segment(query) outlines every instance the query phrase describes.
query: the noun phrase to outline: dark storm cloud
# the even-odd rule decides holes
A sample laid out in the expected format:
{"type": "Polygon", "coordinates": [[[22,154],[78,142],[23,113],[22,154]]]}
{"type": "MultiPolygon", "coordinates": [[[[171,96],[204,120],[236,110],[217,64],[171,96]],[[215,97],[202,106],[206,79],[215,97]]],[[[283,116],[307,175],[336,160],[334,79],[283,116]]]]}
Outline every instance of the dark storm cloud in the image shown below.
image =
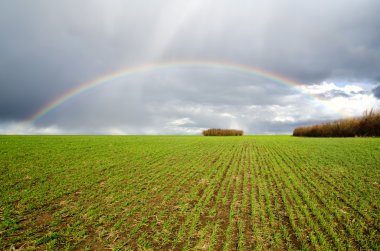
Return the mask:
{"type": "Polygon", "coordinates": [[[373,93],[376,98],[380,99],[380,85],[379,85],[371,91],[373,92],[373,93]]]}
{"type": "Polygon", "coordinates": [[[151,77],[144,79],[145,84],[139,84],[143,86],[144,102],[149,103],[155,103],[159,104],[163,102],[163,99],[172,100],[179,99],[183,102],[214,105],[240,105],[269,104],[286,102],[286,99],[282,100],[278,96],[292,95],[296,91],[281,83],[277,83],[262,77],[244,74],[226,70],[216,70],[211,68],[201,69],[186,69],[177,69],[174,77],[172,71],[161,72],[158,74],[151,74],[151,77]],[[161,78],[154,78],[154,75],[159,75],[161,78]],[[267,95],[270,90],[271,95],[267,95]],[[156,95],[160,93],[165,95],[156,95]]]}
{"type": "MultiPolygon", "coordinates": [[[[81,1],[70,0],[61,2],[36,0],[32,1],[0,1],[0,101],[0,122],[22,121],[46,104],[79,84],[120,69],[141,64],[170,60],[193,59],[197,60],[208,59],[240,63],[269,70],[306,84],[316,84],[328,79],[353,80],[374,83],[380,78],[380,35],[378,31],[380,2],[376,0],[322,1],[313,4],[299,0],[277,1],[178,0],[158,1],[126,1],[116,0],[103,2],[87,0],[81,1]]],[[[124,79],[70,100],[36,122],[36,126],[71,132],[101,132],[122,128],[126,132],[168,132],[176,126],[186,129],[228,125],[242,125],[249,129],[253,122],[244,117],[250,106],[260,106],[264,115],[267,107],[292,105],[301,106],[305,99],[292,89],[264,78],[230,72],[209,69],[197,70],[170,69],[156,74],[146,73],[124,79]]],[[[263,122],[261,132],[266,127],[279,131],[284,131],[288,122],[277,123],[284,130],[263,122]]],[[[352,94],[331,92],[324,98],[346,97],[352,94]]],[[[271,112],[263,121],[273,121],[277,115],[271,112]]],[[[379,97],[378,87],[374,89],[374,96],[379,97]]]]}
{"type": "Polygon", "coordinates": [[[266,1],[266,4],[250,4],[246,2],[240,5],[229,1],[219,1],[213,12],[212,19],[206,25],[201,21],[210,19],[209,13],[204,9],[187,25],[183,28],[164,55],[174,58],[180,54],[190,57],[199,57],[224,58],[232,61],[236,60],[268,69],[303,82],[319,82],[328,78],[335,78],[372,79],[379,77],[380,55],[379,45],[380,35],[376,30],[380,23],[380,19],[377,13],[380,3],[376,1],[324,1],[313,4],[303,1],[266,1]]]}
{"type": "Polygon", "coordinates": [[[145,11],[147,20],[153,10],[149,8],[143,8],[142,17],[139,17],[138,7],[132,5],[133,9],[125,8],[122,13],[116,6],[111,4],[109,9],[105,4],[84,1],[80,3],[73,1],[66,1],[62,4],[43,1],[19,1],[7,2],[3,1],[0,5],[0,31],[3,36],[0,42],[0,79],[1,87],[0,98],[1,102],[0,117],[5,118],[14,118],[18,119],[34,112],[40,107],[66,91],[82,82],[103,74],[132,64],[136,64],[144,51],[144,44],[149,41],[149,22],[141,23],[139,19],[143,19],[145,11]],[[120,17],[124,15],[131,17],[128,23],[120,17]],[[134,23],[133,16],[140,18],[134,23]],[[13,110],[11,115],[9,110],[13,110]]]}

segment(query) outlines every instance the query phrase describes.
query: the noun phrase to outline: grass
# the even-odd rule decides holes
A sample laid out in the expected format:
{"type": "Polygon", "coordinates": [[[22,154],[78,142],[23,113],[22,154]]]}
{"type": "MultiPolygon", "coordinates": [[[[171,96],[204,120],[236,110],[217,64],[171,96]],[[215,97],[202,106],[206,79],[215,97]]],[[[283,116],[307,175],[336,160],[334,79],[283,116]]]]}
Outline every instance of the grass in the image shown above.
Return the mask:
{"type": "Polygon", "coordinates": [[[301,138],[286,136],[205,137],[195,136],[0,136],[0,249],[77,250],[109,249],[118,250],[130,249],[231,250],[311,250],[347,249],[352,250],[380,250],[380,138],[301,138]]]}

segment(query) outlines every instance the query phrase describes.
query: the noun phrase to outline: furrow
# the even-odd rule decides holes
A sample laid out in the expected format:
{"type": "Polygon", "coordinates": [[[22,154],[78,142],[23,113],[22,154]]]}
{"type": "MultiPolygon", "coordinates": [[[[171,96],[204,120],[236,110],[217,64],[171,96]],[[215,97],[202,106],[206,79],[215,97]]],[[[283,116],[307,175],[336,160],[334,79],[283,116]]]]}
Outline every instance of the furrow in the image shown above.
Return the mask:
{"type": "Polygon", "coordinates": [[[251,214],[252,203],[251,190],[252,192],[251,175],[251,146],[250,142],[246,142],[244,148],[244,153],[242,165],[243,165],[243,188],[242,194],[243,192],[243,197],[241,217],[239,228],[239,236],[241,236],[239,239],[239,250],[253,250],[253,238],[251,214]]]}
{"type": "Polygon", "coordinates": [[[241,147],[240,143],[235,156],[231,164],[231,171],[228,176],[225,189],[222,193],[217,204],[220,209],[218,210],[217,214],[217,218],[221,223],[220,240],[222,240],[215,248],[219,250],[223,248],[225,250],[229,250],[235,248],[233,241],[236,239],[234,229],[236,229],[236,222],[234,219],[236,213],[234,211],[236,200],[236,191],[238,179],[239,167],[239,163],[241,160],[241,147]]]}

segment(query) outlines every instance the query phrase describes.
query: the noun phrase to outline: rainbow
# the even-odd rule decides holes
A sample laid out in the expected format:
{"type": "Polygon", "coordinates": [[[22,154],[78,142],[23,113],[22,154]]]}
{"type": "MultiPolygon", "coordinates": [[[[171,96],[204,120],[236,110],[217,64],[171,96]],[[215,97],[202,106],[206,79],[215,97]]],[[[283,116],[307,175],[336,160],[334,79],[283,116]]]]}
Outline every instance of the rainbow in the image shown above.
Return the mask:
{"type": "MultiPolygon", "coordinates": [[[[312,97],[327,106],[329,105],[318,96],[308,93],[302,88],[303,84],[283,76],[258,68],[246,65],[234,63],[218,61],[192,60],[185,60],[183,61],[171,61],[141,65],[134,67],[130,67],[104,75],[84,83],[80,84],[76,87],[67,91],[60,96],[45,105],[27,119],[28,122],[33,123],[35,122],[68,100],[98,86],[111,82],[113,80],[133,74],[142,73],[152,71],[157,71],[163,69],[182,67],[205,67],[238,72],[252,75],[264,78],[294,88],[300,92],[312,97]]],[[[336,111],[334,107],[329,108],[334,111],[342,117],[347,117],[342,112],[336,111]]]]}

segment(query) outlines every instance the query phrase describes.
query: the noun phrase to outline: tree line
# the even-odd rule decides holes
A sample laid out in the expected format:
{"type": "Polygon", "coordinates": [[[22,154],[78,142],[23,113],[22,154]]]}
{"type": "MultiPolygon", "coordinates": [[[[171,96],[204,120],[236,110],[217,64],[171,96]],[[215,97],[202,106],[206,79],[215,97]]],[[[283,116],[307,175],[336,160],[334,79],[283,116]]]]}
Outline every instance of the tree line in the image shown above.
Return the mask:
{"type": "Polygon", "coordinates": [[[245,133],[244,132],[243,130],[229,129],[222,129],[210,128],[212,129],[203,130],[202,134],[205,136],[241,136],[245,133]]]}
{"type": "Polygon", "coordinates": [[[314,125],[295,128],[293,132],[293,136],[320,137],[357,137],[380,136],[380,110],[376,111],[372,109],[370,111],[365,111],[361,117],[344,119],[325,123],[314,125]]]}

